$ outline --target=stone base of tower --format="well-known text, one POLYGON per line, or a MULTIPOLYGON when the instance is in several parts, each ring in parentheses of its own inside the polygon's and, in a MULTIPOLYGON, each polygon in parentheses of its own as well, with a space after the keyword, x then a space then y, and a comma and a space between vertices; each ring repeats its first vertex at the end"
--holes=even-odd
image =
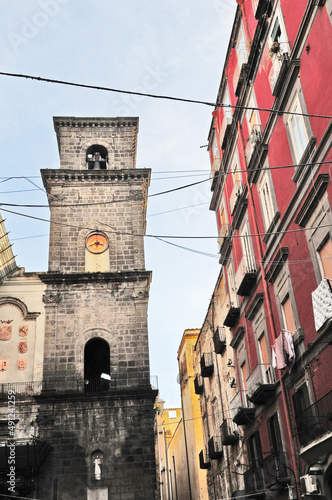
POLYGON ((59 499, 72 500, 82 499, 93 500, 154 500, 156 488, 156 477, 153 424, 154 420, 154 403, 157 391, 150 388, 125 390, 114 393, 78 394, 47 394, 38 396, 39 412, 37 417, 40 438, 52 444, 52 450, 41 466, 35 478, 37 498, 53 500, 59 499))

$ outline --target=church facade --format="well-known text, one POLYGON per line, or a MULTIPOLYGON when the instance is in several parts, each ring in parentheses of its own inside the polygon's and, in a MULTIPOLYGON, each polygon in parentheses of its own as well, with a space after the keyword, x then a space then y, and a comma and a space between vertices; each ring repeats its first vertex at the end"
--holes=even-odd
POLYGON ((7 360, 7 369, 0 372, 1 396, 0 437, 1 493, 7 493, 9 486, 8 477, 9 437, 15 442, 16 477, 15 492, 43 499, 136 500, 153 499, 155 494, 155 468, 153 423, 156 392, 150 384, 147 321, 147 308, 151 273, 145 269, 143 241, 150 169, 135 169, 138 118, 92 118, 58 117, 54 121, 60 156, 60 168, 41 170, 42 177, 49 201, 51 222, 48 273, 26 273, 21 269, 5 280, 0 287, 0 330, 11 330, 10 338, 1 340, 2 357, 7 360), (14 434, 9 436, 7 418, 9 391, 15 398, 14 434))

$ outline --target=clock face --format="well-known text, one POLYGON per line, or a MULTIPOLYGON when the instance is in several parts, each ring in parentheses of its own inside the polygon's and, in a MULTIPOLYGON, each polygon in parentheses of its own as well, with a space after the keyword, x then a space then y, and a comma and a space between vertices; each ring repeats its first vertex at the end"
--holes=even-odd
POLYGON ((108 247, 109 246, 107 237, 104 235, 99 233, 95 233, 91 235, 86 239, 86 249, 92 253, 97 254, 103 253, 108 247))

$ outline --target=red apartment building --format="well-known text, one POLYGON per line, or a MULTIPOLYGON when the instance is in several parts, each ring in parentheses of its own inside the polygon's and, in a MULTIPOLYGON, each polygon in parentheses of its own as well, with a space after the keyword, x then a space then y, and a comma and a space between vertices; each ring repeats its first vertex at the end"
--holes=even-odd
MULTIPOLYGON (((212 170, 212 197, 210 209, 217 215, 221 271, 218 281, 218 290, 223 286, 227 302, 222 322, 231 336, 236 377, 234 396, 225 412, 241 430, 242 442, 248 456, 247 462, 231 473, 242 474, 244 489, 234 495, 244 498, 297 498, 302 495, 332 499, 332 217, 331 213, 332 195, 331 121, 332 111, 332 0, 237 0, 238 5, 209 134, 209 148, 212 170)), ((203 374, 206 400, 209 389, 203 374)), ((223 498, 214 493, 211 487, 210 498, 223 498)))

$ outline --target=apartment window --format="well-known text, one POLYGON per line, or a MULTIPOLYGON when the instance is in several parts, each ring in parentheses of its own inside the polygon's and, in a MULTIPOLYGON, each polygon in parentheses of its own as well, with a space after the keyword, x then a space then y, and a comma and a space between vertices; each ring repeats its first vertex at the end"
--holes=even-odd
POLYGON ((226 298, 226 290, 224 276, 222 276, 219 287, 218 292, 220 300, 221 307, 224 303, 226 298))
POLYGON ((297 97, 293 106, 291 109, 292 113, 296 114, 291 115, 288 121, 290 134, 294 153, 297 162, 299 163, 309 141, 309 139, 304 118, 301 114, 303 113, 298 97, 297 97))
POLYGON ((264 373, 265 377, 264 383, 269 383, 269 384, 273 383, 273 375, 270 362, 269 356, 266 339, 265 332, 264 332, 258 340, 258 351, 260 363, 262 364, 263 368, 262 372, 264 373))
POLYGON ((247 381, 248 375, 246 362, 243 362, 241 366, 240 365, 241 382, 241 386, 247 393, 247 381))
POLYGON ((258 430, 249 437, 247 442, 248 448, 249 461, 253 466, 254 467, 258 467, 263 464, 262 463, 263 458, 260 438, 258 430))
POLYGON ((267 171, 263 177, 259 187, 259 194, 261 207, 263 216, 264 225, 266 232, 270 228, 277 210, 276 209, 276 201, 269 173, 267 171))
POLYGON ((240 231, 242 253, 244 261, 243 260, 244 267, 243 272, 254 272, 256 269, 256 265, 251 241, 250 228, 247 221, 242 227, 240 231))
POLYGON ((284 301, 282 303, 282 312, 285 328, 287 330, 292 333, 296 332, 295 320, 290 297, 289 298, 289 294, 284 301))
POLYGON ((277 453, 282 451, 283 450, 283 446, 279 422, 278 415, 276 412, 272 417, 268 419, 267 423, 271 452, 276 454, 277 453))
POLYGON ((327 237, 327 238, 319 249, 318 252, 319 257, 319 261, 322 273, 322 277, 324 277, 332 279, 332 242, 330 236, 327 237))
POLYGON ((228 227, 227 220, 226 212, 223 204, 222 203, 217 213, 218 233, 220 238, 217 242, 221 245, 223 242, 221 238, 226 236, 228 231, 228 227))
POLYGON ((248 52, 247 47, 244 30, 242 26, 241 26, 238 37, 236 48, 238 63, 239 67, 240 67, 248 61, 248 52))

